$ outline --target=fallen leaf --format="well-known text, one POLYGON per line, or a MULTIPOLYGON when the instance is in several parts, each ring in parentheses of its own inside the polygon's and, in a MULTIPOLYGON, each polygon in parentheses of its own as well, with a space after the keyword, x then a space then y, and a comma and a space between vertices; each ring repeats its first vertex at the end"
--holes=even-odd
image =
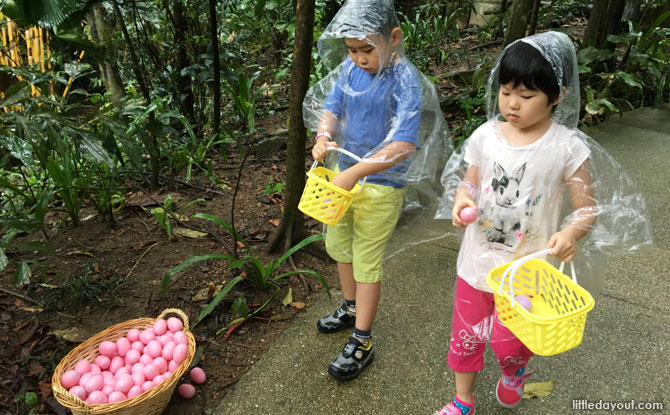
POLYGON ((287 294, 282 301, 282 304, 285 306, 293 302, 292 289, 290 287, 287 294))
POLYGON ((240 248, 244 248, 244 243, 243 243, 240 241, 236 241, 237 246, 240 248))
POLYGON ((200 289, 191 299, 191 301, 195 301, 193 302, 207 300, 210 298, 209 291, 209 287, 207 287, 200 289))
POLYGON ((301 310, 305 308, 306 306, 307 305, 303 302, 293 302, 289 305, 299 310, 301 310))
POLYGON ((196 239, 201 238, 207 236, 207 233, 194 230, 186 228, 179 227, 175 227, 172 231, 173 234, 193 239, 196 239))
POLYGON ((530 383, 526 383, 524 387, 523 398, 529 399, 535 397, 543 397, 549 395, 553 390, 554 381, 546 381, 548 382, 530 383))
POLYGON ((273 226, 278 227, 280 223, 278 220, 274 219, 269 219, 268 222, 273 225, 273 226))
POLYGON ((30 365, 29 376, 37 378, 44 369, 44 368, 40 363, 33 361, 30 365))
POLYGON ((68 341, 75 343, 80 343, 84 341, 90 337, 90 333, 81 328, 77 327, 72 327, 67 329, 61 330, 55 330, 48 333, 57 337, 62 338, 68 341))
POLYGON ((52 393, 52 384, 49 382, 43 380, 39 382, 38 386, 43 400, 46 400, 52 393))
POLYGON ((29 322, 29 326, 24 330, 22 329, 19 335, 19 344, 23 344, 30 340, 35 333, 39 327, 39 322, 34 316, 29 322))
POLYGON ((68 255, 77 255, 93 257, 93 256, 94 255, 89 252, 77 250, 73 251, 71 251, 65 254, 68 255))
POLYGON ((21 310, 31 312, 38 312, 38 313, 43 311, 43 309, 39 307, 20 307, 21 310))

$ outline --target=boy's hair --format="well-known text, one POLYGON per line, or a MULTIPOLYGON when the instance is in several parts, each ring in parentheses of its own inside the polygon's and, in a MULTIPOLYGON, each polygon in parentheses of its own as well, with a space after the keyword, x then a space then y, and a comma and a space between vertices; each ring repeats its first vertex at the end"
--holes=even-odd
MULTIPOLYGON (((535 47, 523 41, 518 41, 506 49, 500 63, 499 76, 500 85, 512 83, 514 88, 522 85, 531 90, 538 90, 544 93, 548 96, 550 102, 557 100, 560 95, 560 90, 559 85, 556 80, 556 75, 551 65, 535 47)), ((562 80, 561 84, 566 84, 562 80)))
POLYGON ((392 30, 398 26, 396 14, 392 0, 349 0, 348 9, 350 17, 355 18, 351 21, 343 22, 341 31, 345 34, 351 33, 353 38, 361 35, 376 34, 386 38, 390 36, 392 30))

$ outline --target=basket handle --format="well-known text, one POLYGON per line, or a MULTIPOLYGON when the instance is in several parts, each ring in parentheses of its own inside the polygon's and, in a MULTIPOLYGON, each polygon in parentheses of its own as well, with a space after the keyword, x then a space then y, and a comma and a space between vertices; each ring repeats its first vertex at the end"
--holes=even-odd
MULTIPOLYGON (((520 258, 515 261, 506 269, 501 278, 498 295, 502 295, 505 279, 509 277, 509 292, 510 294, 512 307, 515 307, 515 302, 513 284, 513 277, 521 266, 528 261, 532 259, 547 255, 552 253, 554 249, 546 249, 525 256, 520 258)), ((572 279, 576 284, 576 274, 574 268, 574 263, 570 262, 572 273, 572 279)), ((561 272, 565 263, 562 261, 559 271, 561 272)))
POLYGON ((171 314, 176 314, 179 316, 183 323, 183 327, 184 331, 189 331, 189 320, 187 316, 182 310, 175 308, 169 308, 162 311, 157 318, 161 319, 165 318, 166 315, 171 314))
MULTIPOLYGON (((339 152, 348 156, 352 158, 358 162, 361 162, 363 159, 355 154, 349 151, 342 148, 337 147, 327 146, 325 151, 331 151, 331 150, 339 152)), ((363 178, 363 180, 359 183, 361 184, 359 188, 358 192, 362 191, 363 186, 367 180, 367 176, 363 178)), ((315 160, 310 170, 314 169, 318 165, 318 161, 315 160)))

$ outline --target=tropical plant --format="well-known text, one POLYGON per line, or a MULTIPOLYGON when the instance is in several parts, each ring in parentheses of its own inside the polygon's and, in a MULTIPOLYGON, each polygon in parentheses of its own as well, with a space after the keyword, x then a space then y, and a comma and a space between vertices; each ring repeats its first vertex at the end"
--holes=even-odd
POLYGON ((151 209, 150 212, 156 219, 162 229, 166 232, 168 239, 173 239, 172 230, 172 220, 181 221, 188 208, 197 203, 204 202, 204 199, 200 198, 191 201, 186 204, 176 212, 172 209, 173 204, 183 199, 180 197, 173 198, 171 194, 168 194, 165 199, 163 206, 151 209))

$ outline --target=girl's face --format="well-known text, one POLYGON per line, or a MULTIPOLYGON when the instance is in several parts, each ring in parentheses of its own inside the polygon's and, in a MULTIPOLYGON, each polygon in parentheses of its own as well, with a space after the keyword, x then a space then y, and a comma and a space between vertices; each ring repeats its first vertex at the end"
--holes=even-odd
POLYGON ((535 127, 542 127, 550 123, 553 105, 558 104, 558 99, 550 103, 547 94, 539 90, 532 90, 527 88, 521 84, 514 88, 514 84, 511 82, 500 86, 498 101, 499 108, 501 113, 511 126, 520 130, 529 130, 535 127))

